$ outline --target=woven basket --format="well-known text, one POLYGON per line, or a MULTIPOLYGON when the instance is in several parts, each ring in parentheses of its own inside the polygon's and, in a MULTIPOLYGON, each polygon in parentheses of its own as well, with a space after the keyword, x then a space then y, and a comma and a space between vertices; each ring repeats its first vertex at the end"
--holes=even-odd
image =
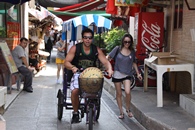
POLYGON ((87 68, 81 73, 79 77, 82 78, 103 78, 103 74, 101 70, 99 68, 95 67, 89 67, 87 68))
POLYGON ((102 90, 104 78, 103 79, 103 75, 101 71, 101 70, 95 67, 90 67, 86 69, 80 74, 79 79, 79 83, 80 95, 83 97, 101 97, 102 90))
POLYGON ((102 91, 103 84, 104 78, 79 78, 79 86, 81 93, 96 94, 98 94, 98 92, 102 91))

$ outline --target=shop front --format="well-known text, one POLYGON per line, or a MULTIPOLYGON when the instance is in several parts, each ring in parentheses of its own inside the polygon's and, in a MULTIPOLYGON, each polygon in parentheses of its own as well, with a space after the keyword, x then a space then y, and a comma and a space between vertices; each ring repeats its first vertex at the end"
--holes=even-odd
MULTIPOLYGON (((28 15, 29 17, 29 37, 30 41, 29 48, 29 64, 31 64, 37 71, 37 72, 46 66, 47 56, 48 58, 49 54, 48 52, 45 52, 45 43, 44 38, 45 32, 49 31, 51 36, 55 37, 54 36, 54 30, 58 32, 57 27, 61 26, 62 22, 62 20, 50 12, 45 8, 41 6, 39 6, 39 9, 31 7, 29 7, 28 15), (36 56, 35 58, 33 55, 37 55, 36 56), (33 64, 36 63, 38 64, 33 64)), ((57 33, 56 36, 57 38, 57 33)), ((54 41, 53 44, 55 43, 54 41)))
MULTIPOLYGON (((21 27, 20 10, 20 5, 14 5, 10 3, 1 3, 0 6, 0 41, 0 45, 2 42, 6 42, 10 50, 11 50, 19 43, 19 39, 21 35, 21 30, 20 25, 21 27)), ((7 81, 8 80, 6 75, 9 73, 9 69, 7 64, 5 58, 2 53, 2 49, 0 49, 0 86, 4 86, 8 84, 7 81)))
MULTIPOLYGON (((36 41, 42 43, 42 38, 44 34, 44 29, 48 29, 48 28, 52 27, 53 23, 58 24, 57 22, 61 21, 60 20, 46 9, 42 6, 41 9, 40 17, 36 17, 38 16, 31 13, 37 13, 38 9, 36 12, 36 6, 34 5, 35 8, 32 10, 29 6, 33 0, 29 2, 28 1, 30 0, 0 0, 0 42, 6 42, 10 51, 12 51, 14 47, 18 45, 21 37, 32 38, 36 37, 37 35, 38 41, 36 41), (29 20, 30 16, 32 16, 35 18, 29 20), (27 2, 29 3, 24 3, 27 2)), ((5 79, 6 72, 7 73, 9 73, 9 69, 6 65, 5 59, 2 54, 0 57, 0 63, 1 67, 0 72, 0 86, 6 86, 5 79)), ((28 47, 26 50, 28 54, 29 52, 28 47)), ((14 79, 13 82, 15 82, 14 79)))

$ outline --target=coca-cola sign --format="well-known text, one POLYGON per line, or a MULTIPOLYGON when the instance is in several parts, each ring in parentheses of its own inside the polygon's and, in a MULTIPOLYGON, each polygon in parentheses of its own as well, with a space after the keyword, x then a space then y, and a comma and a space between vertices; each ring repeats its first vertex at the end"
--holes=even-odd
POLYGON ((153 23, 152 22, 149 26, 144 19, 143 21, 142 19, 142 25, 143 29, 141 33, 141 39, 142 43, 146 48, 147 49, 151 52, 156 51, 159 49, 160 42, 161 32, 161 28, 158 24, 157 22, 153 23), (151 35, 148 38, 147 34, 151 35))
MULTIPOLYGON (((144 63, 144 59, 147 58, 148 54, 148 52, 158 51, 162 51, 163 42, 164 32, 164 13, 162 12, 140 12, 142 13, 137 13, 135 17, 135 25, 137 25, 137 28, 135 28, 135 32, 136 52, 136 56, 138 60, 138 65, 144 63)), ((148 79, 148 86, 156 86, 156 77, 155 73, 150 73, 148 79)), ((138 85, 139 87, 139 84, 138 85)))
POLYGON ((147 52, 162 51, 163 42, 164 30, 164 13, 162 12, 143 12, 137 14, 138 16, 138 23, 136 23, 134 24, 138 24, 137 36, 136 55, 138 59, 139 60, 143 60, 148 55, 139 55, 142 54, 147 54, 147 52))

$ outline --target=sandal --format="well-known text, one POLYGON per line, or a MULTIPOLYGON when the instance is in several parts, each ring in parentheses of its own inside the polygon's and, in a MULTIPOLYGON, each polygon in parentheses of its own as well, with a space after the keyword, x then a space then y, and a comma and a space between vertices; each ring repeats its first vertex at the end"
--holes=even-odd
POLYGON ((133 115, 131 111, 132 110, 126 110, 128 117, 133 117, 133 115))
POLYGON ((124 119, 124 113, 122 113, 117 117, 120 119, 124 119))

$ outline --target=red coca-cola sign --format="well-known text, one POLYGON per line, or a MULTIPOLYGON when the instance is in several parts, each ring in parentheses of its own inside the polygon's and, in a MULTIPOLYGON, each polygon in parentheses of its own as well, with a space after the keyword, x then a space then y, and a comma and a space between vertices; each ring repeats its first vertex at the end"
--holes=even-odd
POLYGON ((143 13, 138 13, 138 18, 137 22, 138 27, 137 34, 136 57, 137 55, 138 60, 142 60, 147 56, 142 55, 144 54, 148 53, 146 52, 162 51, 163 42, 164 34, 164 13, 162 12, 141 12, 143 13), (139 54, 143 54, 141 55, 139 54))
MULTIPOLYGON (((138 64, 142 64, 144 63, 144 59, 149 55, 146 55, 150 52, 158 51, 160 52, 162 51, 164 35, 164 13, 162 12, 144 12, 140 13, 136 13, 135 18, 135 33, 136 51, 136 55, 138 62, 138 64)), ((156 73, 151 73, 148 77, 148 86, 156 86, 156 73)), ((142 84, 137 83, 137 86, 142 86, 142 84)))

